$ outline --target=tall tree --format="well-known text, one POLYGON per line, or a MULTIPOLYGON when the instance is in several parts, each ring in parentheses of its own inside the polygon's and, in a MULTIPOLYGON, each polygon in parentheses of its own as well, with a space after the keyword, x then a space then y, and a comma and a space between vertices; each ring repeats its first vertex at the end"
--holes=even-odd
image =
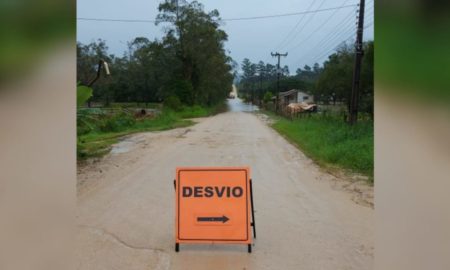
POLYGON ((211 105, 219 102, 227 96, 230 90, 233 77, 231 73, 232 69, 231 65, 232 59, 226 55, 224 48, 224 43, 227 39, 226 33, 219 28, 220 17, 218 11, 214 10, 208 13, 204 12, 203 5, 196 1, 189 3, 185 1, 167 0, 159 5, 159 9, 160 13, 157 17, 157 24, 162 23, 168 23, 167 35, 170 36, 177 53, 177 57, 181 64, 180 72, 181 76, 174 77, 173 85, 183 88, 178 97, 185 103, 211 105))
MULTIPOLYGON (((320 75, 318 80, 315 94, 321 99, 326 102, 333 101, 342 101, 349 105, 352 86, 352 80, 353 70, 355 51, 353 46, 349 44, 343 44, 337 51, 337 52, 329 56, 328 60, 324 63, 323 70, 320 75)), ((366 54, 362 63, 362 70, 360 96, 360 111, 369 113, 373 117, 373 42, 364 43, 366 54)))
POLYGON ((213 105, 224 101, 230 91, 233 80, 233 74, 236 70, 236 65, 224 49, 224 44, 227 40, 227 34, 219 28, 220 24, 220 19, 218 11, 205 12, 201 3, 194 1, 190 3, 184 0, 166 0, 159 5, 159 13, 157 17, 157 24, 164 23, 166 31, 162 39, 151 41, 144 37, 137 37, 128 43, 128 52, 122 57, 108 56, 106 43, 102 40, 86 45, 77 43, 77 80, 85 84, 95 75, 96 64, 101 58, 109 63, 113 76, 107 79, 99 80, 94 87, 94 95, 93 99, 107 103, 111 100, 122 101, 151 102, 160 101, 170 97, 178 99, 185 104, 213 105))

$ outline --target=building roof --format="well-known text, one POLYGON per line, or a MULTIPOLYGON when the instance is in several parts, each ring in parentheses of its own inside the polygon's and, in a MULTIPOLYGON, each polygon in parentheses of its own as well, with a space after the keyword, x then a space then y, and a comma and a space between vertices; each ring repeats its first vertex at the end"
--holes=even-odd
POLYGON ((279 93, 279 97, 289 96, 295 94, 295 96, 298 92, 298 90, 294 89, 288 91, 282 92, 279 93))

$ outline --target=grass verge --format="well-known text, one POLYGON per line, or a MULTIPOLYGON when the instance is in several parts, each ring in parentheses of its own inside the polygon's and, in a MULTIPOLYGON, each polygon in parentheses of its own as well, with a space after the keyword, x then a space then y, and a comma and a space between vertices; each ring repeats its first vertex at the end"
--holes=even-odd
POLYGON ((272 126, 275 130, 297 146, 309 157, 321 166, 330 169, 338 168, 368 176, 369 182, 373 183, 374 158, 373 129, 373 121, 358 122, 355 126, 350 126, 342 121, 342 117, 316 115, 292 120, 277 116, 272 113, 265 111, 265 113, 274 120, 272 126))
POLYGON ((186 107, 179 111, 163 109, 161 113, 153 118, 136 118, 132 115, 128 113, 117 113, 112 115, 104 113, 99 109, 92 110, 92 112, 86 112, 78 116, 77 131, 77 156, 78 160, 82 160, 93 157, 98 157, 102 156, 110 151, 112 145, 118 142, 121 137, 134 133, 152 131, 159 131, 189 126, 195 123, 187 118, 205 117, 216 114, 223 111, 225 107, 220 105, 207 108, 198 106, 186 107))
POLYGON ((191 118, 206 117, 217 114, 223 112, 227 111, 227 106, 224 102, 215 106, 208 107, 204 107, 196 105, 191 107, 189 107, 185 106, 181 111, 177 112, 176 112, 179 117, 184 118, 191 118))

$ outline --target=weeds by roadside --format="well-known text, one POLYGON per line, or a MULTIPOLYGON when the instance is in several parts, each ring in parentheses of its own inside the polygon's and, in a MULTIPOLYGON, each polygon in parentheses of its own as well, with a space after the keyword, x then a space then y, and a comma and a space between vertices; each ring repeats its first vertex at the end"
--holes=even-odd
POLYGON ((227 106, 224 102, 220 104, 215 106, 209 107, 204 107, 196 105, 191 107, 184 106, 182 110, 176 113, 182 118, 192 118, 205 117, 213 115, 224 112, 227 110, 227 106))
POLYGON ((299 147, 304 153, 323 167, 337 167, 365 175, 373 183, 374 158, 373 131, 373 121, 362 121, 354 126, 350 126, 344 122, 340 117, 331 115, 323 116, 318 114, 292 120, 277 116, 269 112, 265 111, 263 112, 275 120, 271 126, 278 132, 299 147))
POLYGON ((152 131, 159 131, 188 126, 193 124, 194 122, 186 118, 206 117, 223 111, 223 105, 207 108, 198 106, 188 107, 184 107, 179 111, 175 111, 168 109, 163 109, 155 114, 143 117, 136 117, 132 110, 120 108, 116 110, 102 109, 98 108, 92 109, 79 109, 77 115, 77 158, 81 160, 92 157, 98 157, 108 153, 112 144, 117 143, 120 138, 126 135, 139 132, 152 131))

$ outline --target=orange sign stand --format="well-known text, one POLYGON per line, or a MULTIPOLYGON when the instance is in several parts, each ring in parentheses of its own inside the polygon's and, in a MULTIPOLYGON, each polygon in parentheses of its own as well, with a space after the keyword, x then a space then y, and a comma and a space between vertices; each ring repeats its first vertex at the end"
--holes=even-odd
POLYGON ((213 243, 228 244, 246 244, 250 254, 252 241, 250 226, 253 226, 253 235, 256 239, 256 233, 254 215, 252 183, 250 177, 250 169, 246 167, 184 167, 176 169, 176 178, 174 182, 176 194, 176 205, 175 232, 176 238, 175 249, 178 253, 180 244, 194 243, 207 244, 213 243))

